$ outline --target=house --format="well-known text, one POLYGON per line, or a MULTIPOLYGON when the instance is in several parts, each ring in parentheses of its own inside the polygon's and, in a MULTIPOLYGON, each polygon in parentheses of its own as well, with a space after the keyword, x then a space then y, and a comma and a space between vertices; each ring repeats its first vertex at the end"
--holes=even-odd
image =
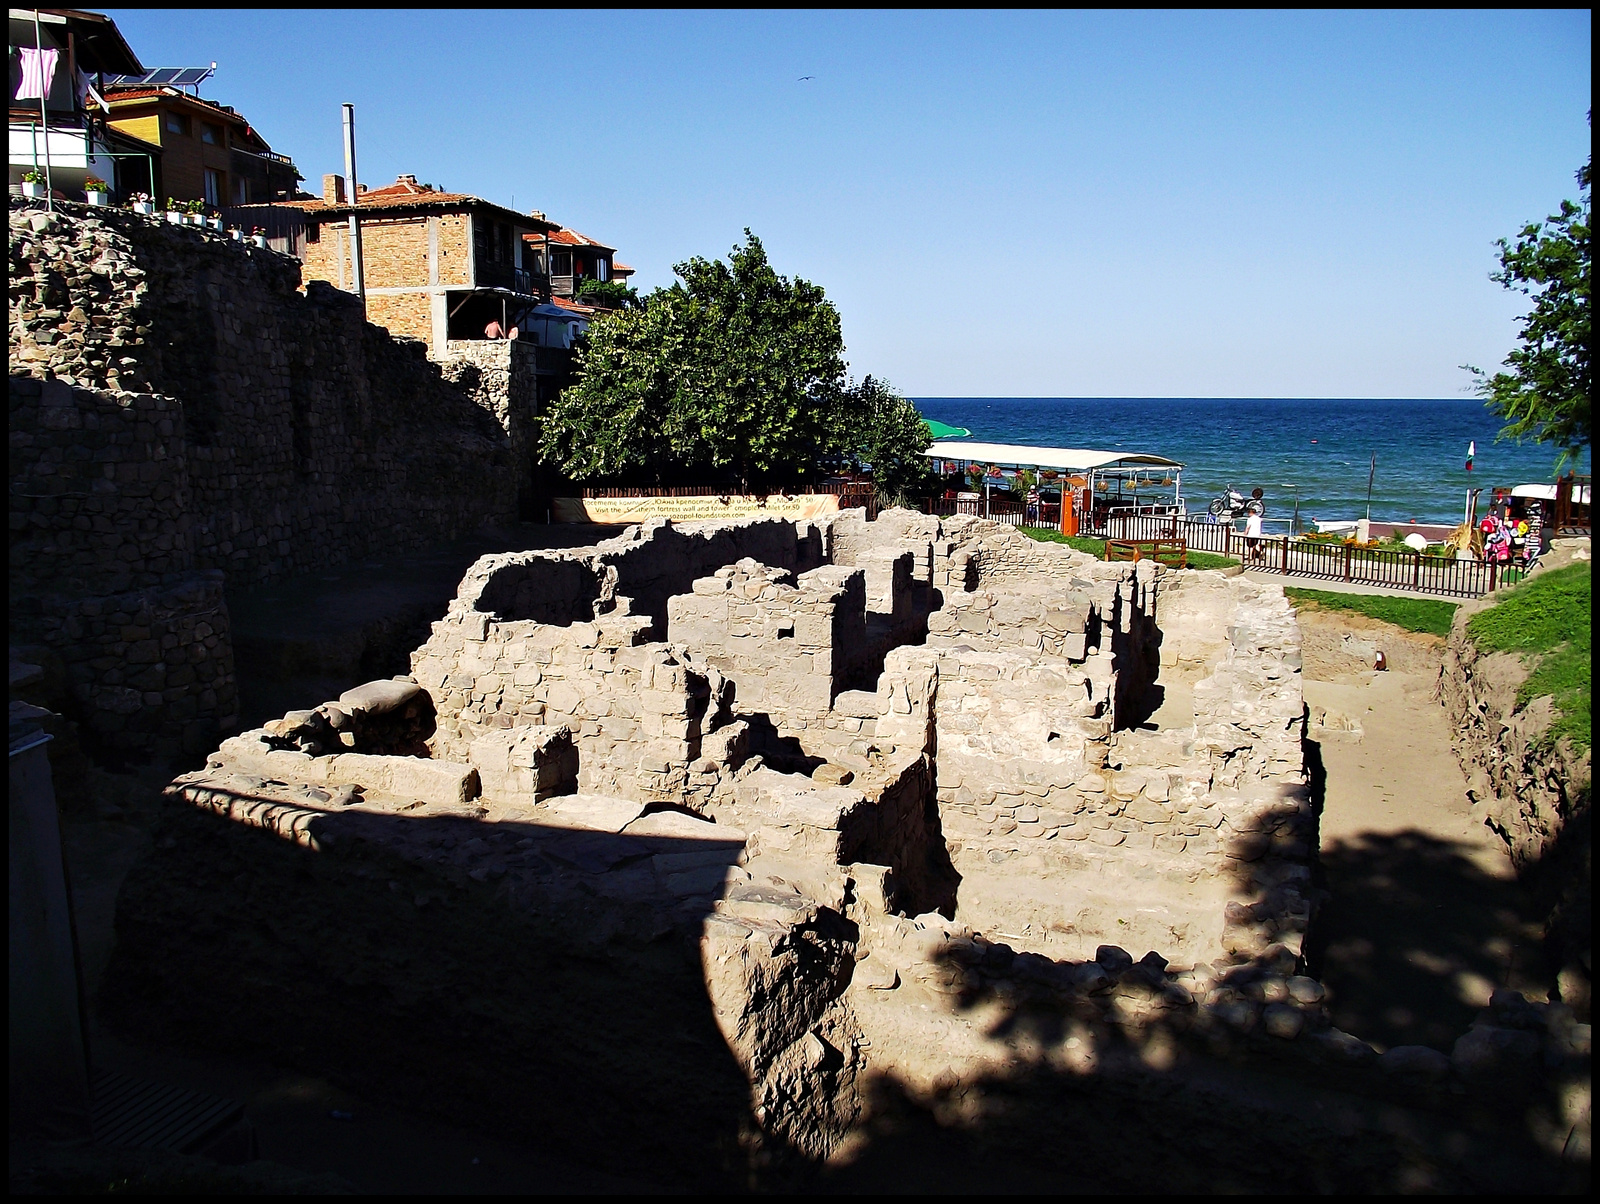
POLYGON ((360 218, 364 290, 369 320, 399 334, 426 341, 437 358, 450 340, 483 339, 491 321, 505 331, 514 326, 544 329, 547 315, 530 322, 531 311, 552 301, 545 260, 528 250, 562 228, 537 213, 520 213, 474 195, 446 192, 404 173, 391 185, 346 196, 343 177, 325 175, 322 199, 275 204, 270 208, 299 214, 305 227, 298 248, 306 279, 322 278, 345 290, 355 291, 348 230, 350 216, 360 218))
POLYGON ((289 157, 276 153, 244 117, 229 107, 192 95, 171 84, 111 84, 103 94, 110 108, 109 126, 158 150, 154 187, 150 190, 157 199, 202 200, 213 209, 296 198, 302 177, 289 157))
POLYGON ((526 254, 531 254, 534 263, 549 275, 552 295, 571 299, 581 296, 582 283, 587 279, 602 282, 613 280, 624 281, 634 273, 634 269, 615 260, 615 249, 583 235, 568 227, 563 226, 545 235, 524 235, 528 245, 526 254))
POLYGON ((83 199, 85 181, 93 175, 119 192, 148 191, 159 172, 160 150, 109 126, 107 108, 101 103, 107 77, 145 71, 110 17, 76 10, 11 9, 9 20, 10 109, 9 114, 9 182, 18 187, 25 172, 38 171, 63 198, 83 199), (35 75, 29 67, 40 51, 47 70, 35 75), (42 81, 49 75, 42 103, 36 89, 24 85, 42 81))

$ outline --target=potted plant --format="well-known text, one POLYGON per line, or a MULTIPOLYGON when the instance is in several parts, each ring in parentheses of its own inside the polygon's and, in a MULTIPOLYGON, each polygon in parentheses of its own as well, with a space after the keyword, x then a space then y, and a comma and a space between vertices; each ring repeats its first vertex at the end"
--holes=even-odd
POLYGON ((205 212, 205 203, 201 200, 193 200, 186 204, 188 222, 191 226, 203 227, 206 221, 205 212))
POLYGON ((22 174, 21 183, 23 195, 32 198, 43 198, 46 194, 46 181, 45 174, 38 169, 29 169, 22 174))
POLYGON ((165 216, 168 222, 174 224, 183 224, 186 216, 186 208, 185 204, 169 196, 166 206, 165 216))
POLYGON ((85 190, 87 203, 92 206, 104 206, 108 204, 110 199, 110 191, 105 181, 93 175, 88 175, 85 181, 85 190))
POLYGON ((230 239, 236 242, 241 242, 245 239, 245 234, 243 230, 238 228, 233 228, 228 231, 230 239))
POLYGON ((255 246, 261 249, 268 249, 268 243, 266 233, 261 227, 254 227, 251 233, 251 240, 255 246))
POLYGON ((153 199, 148 193, 140 192, 133 192, 129 198, 129 203, 134 212, 147 215, 153 214, 154 210, 153 199))

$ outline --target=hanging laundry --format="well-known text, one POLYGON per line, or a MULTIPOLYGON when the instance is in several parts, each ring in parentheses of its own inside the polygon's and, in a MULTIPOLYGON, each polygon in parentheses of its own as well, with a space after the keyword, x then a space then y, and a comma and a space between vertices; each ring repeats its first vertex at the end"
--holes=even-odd
POLYGON ((75 78, 75 96, 79 108, 88 108, 88 102, 92 101, 106 112, 110 112, 109 105, 95 88, 92 77, 78 67, 75 78))
POLYGON ((20 100, 45 98, 48 94, 60 57, 60 50, 53 48, 20 47, 21 81, 14 99, 20 100))

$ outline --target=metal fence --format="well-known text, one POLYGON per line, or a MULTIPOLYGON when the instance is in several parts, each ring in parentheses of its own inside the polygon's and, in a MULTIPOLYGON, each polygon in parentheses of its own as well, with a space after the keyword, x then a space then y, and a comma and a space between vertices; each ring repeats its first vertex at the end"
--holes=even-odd
POLYGON ((1189 551, 1202 550, 1239 559, 1247 568, 1289 576, 1315 578, 1453 596, 1476 597, 1522 579, 1526 571, 1515 566, 1474 560, 1461 560, 1400 549, 1357 548, 1349 544, 1318 543, 1284 536, 1257 539, 1254 547, 1230 524, 1138 516, 1120 516, 1109 519, 1103 529, 1084 534, 1120 540, 1182 539, 1189 551))

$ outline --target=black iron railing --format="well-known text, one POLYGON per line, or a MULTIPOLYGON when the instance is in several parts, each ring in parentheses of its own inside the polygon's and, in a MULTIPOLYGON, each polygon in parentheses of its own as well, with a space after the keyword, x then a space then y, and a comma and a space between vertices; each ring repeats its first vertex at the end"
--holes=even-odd
POLYGON ((1526 570, 1514 564, 1473 559, 1463 560, 1404 549, 1358 547, 1353 544, 1316 542, 1284 536, 1261 537, 1252 543, 1231 524, 1122 515, 1085 534, 1123 540, 1182 539, 1189 550, 1203 550, 1239 559, 1246 568, 1294 577, 1307 577, 1454 596, 1475 597, 1522 579, 1526 570))

